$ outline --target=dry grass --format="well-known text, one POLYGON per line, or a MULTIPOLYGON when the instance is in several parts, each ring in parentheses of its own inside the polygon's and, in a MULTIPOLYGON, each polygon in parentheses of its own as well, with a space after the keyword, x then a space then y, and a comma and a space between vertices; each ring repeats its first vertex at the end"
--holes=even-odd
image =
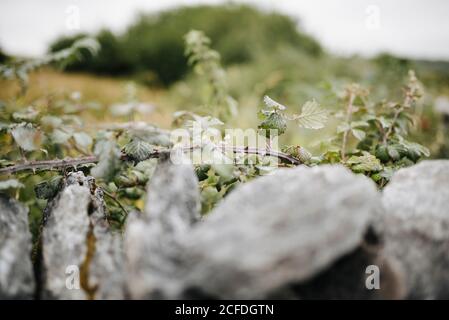
MULTIPOLYGON (((17 101, 17 105, 21 105, 25 106, 42 101, 51 97, 58 97, 67 96, 74 92, 81 92, 83 102, 97 102, 106 107, 118 102, 123 101, 125 93, 125 87, 129 80, 124 78, 113 78, 96 76, 88 74, 76 73, 64 73, 49 69, 43 69, 30 74, 29 89, 24 97, 17 101)), ((154 123, 162 127, 166 127, 170 125, 171 119, 171 114, 174 109, 163 104, 162 99, 164 91, 160 89, 153 89, 143 86, 138 86, 138 97, 140 101, 150 103, 156 105, 156 110, 150 114, 136 119, 154 123)), ((0 80, 0 100, 7 101, 13 101, 20 90, 18 83, 12 81, 0 80)), ((97 119, 99 121, 109 120, 106 114, 97 119)))

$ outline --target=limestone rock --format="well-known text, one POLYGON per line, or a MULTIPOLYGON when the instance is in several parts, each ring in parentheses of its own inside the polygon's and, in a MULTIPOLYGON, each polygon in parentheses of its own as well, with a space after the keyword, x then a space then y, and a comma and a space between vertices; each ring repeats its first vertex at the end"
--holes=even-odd
MULTIPOLYGON (((377 261, 379 249, 367 254, 363 246, 369 225, 374 216, 378 215, 380 198, 375 186, 367 177, 355 175, 342 166, 322 166, 314 168, 299 167, 294 169, 282 169, 273 175, 258 178, 237 188, 202 222, 191 225, 193 211, 187 210, 188 214, 180 209, 192 206, 180 203, 170 204, 180 210, 156 210, 169 206, 165 203, 153 204, 164 199, 161 195, 172 190, 171 184, 181 184, 185 187, 172 188, 180 192, 167 194, 167 199, 183 199, 189 203, 193 202, 185 194, 186 180, 172 181, 166 172, 177 172, 184 169, 175 166, 170 169, 159 170, 155 179, 151 182, 147 206, 148 222, 132 223, 127 230, 128 257, 131 268, 127 272, 135 275, 136 279, 128 283, 136 298, 222 298, 315 297, 319 295, 306 285, 317 279, 326 291, 342 274, 335 274, 328 279, 318 278, 337 263, 346 267, 340 270, 352 270, 342 277, 351 280, 347 287, 327 291, 326 298, 351 298, 364 297, 356 293, 366 293, 364 278, 367 265, 377 261), (180 231, 166 237, 162 229, 180 231)), ((193 180, 188 185, 195 185, 193 180)))
POLYGON ((30 257, 32 248, 31 237, 28 227, 28 209, 24 206, 16 201, 4 195, 0 195, 0 299, 29 299, 33 297, 35 285, 31 261, 30 257))
POLYGON ((105 208, 101 189, 96 188, 92 177, 85 177, 81 171, 68 176, 64 187, 60 194, 48 204, 43 232, 42 255, 44 298, 59 299, 102 299, 115 298, 124 298, 123 257, 120 238, 111 232, 105 214, 105 208))
POLYGON ((158 294, 153 290, 166 282, 165 276, 171 276, 178 266, 175 261, 180 249, 180 240, 183 236, 199 218, 200 202, 197 178, 192 165, 186 164, 173 164, 170 159, 162 158, 159 163, 147 189, 148 193, 144 212, 138 216, 134 214, 130 217, 127 223, 125 241, 125 248, 127 260, 128 289, 132 298, 139 299, 153 297, 158 294), (175 259, 167 262, 166 257, 175 259))
POLYGON ((392 259, 396 259, 402 268, 402 272, 406 280, 406 289, 408 298, 421 299, 449 298, 449 244, 449 160, 435 160, 433 161, 424 161, 414 166, 399 170, 394 176, 383 192, 382 202, 385 208, 381 225, 385 234, 386 254, 392 259))
MULTIPOLYGON (((185 239, 185 251, 188 255, 188 270, 185 277, 184 289, 190 287, 195 288, 207 295, 223 298, 264 298, 284 287, 310 280, 345 255, 349 254, 360 246, 372 217, 377 214, 379 206, 379 198, 375 185, 365 177, 354 175, 342 166, 321 166, 313 168, 300 167, 293 169, 279 170, 275 175, 259 178, 236 189, 210 214, 210 218, 191 231, 191 235, 185 239)), ((364 282, 360 280, 359 286, 364 290, 364 282)), ((360 273, 366 271, 364 266, 360 273)))

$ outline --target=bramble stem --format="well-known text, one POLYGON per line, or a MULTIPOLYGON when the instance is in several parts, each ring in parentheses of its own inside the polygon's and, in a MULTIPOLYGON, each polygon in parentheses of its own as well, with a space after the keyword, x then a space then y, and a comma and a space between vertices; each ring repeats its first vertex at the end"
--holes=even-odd
MULTIPOLYGON (((353 110, 353 104, 355 97, 354 91, 350 91, 350 93, 347 110, 346 118, 346 122, 349 126, 350 124, 351 118, 353 110)), ((344 163, 346 160, 346 149, 348 136, 350 129, 349 127, 348 129, 346 129, 343 135, 341 151, 341 159, 344 163)))
POLYGON ((403 108, 400 108, 396 109, 393 120, 392 121, 391 125, 388 129, 388 130, 385 134, 383 138, 383 142, 386 146, 389 136, 393 133, 393 129, 397 121, 399 115, 403 110, 403 108))
MULTIPOLYGON (((29 170, 48 170, 59 169, 69 167, 75 167, 80 165, 91 164, 98 162, 98 157, 91 155, 93 156, 87 156, 76 158, 71 158, 51 160, 41 160, 29 161, 25 163, 0 168, 0 174, 9 174, 29 170)), ((272 150, 261 149, 245 147, 228 147, 224 146, 222 149, 236 153, 255 154, 263 156, 267 156, 276 157, 285 162, 287 162, 293 165, 300 165, 302 161, 285 153, 272 150)), ((151 153, 148 158, 158 158, 163 153, 171 152, 170 150, 162 151, 156 150, 151 153)), ((193 147, 183 148, 183 152, 188 152, 193 150, 193 147)), ((121 160, 129 160, 125 153, 121 155, 121 160)))
POLYGON ((111 194, 105 190, 103 188, 103 193, 107 196, 118 205, 125 214, 126 216, 128 215, 128 211, 125 208, 117 198, 117 197, 111 194))

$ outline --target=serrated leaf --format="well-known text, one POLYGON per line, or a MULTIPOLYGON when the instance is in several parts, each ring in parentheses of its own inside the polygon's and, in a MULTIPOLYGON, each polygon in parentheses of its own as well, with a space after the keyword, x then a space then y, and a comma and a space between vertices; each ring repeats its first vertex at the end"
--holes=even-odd
POLYGON ((13 189, 22 188, 25 186, 16 179, 8 179, 10 180, 0 181, 0 190, 4 190, 13 189))
POLYGON ((379 160, 373 155, 367 152, 364 152, 362 156, 352 156, 347 160, 347 164, 351 165, 351 169, 354 171, 359 172, 379 171, 383 168, 379 160))
POLYGON ((37 198, 42 199, 50 199, 54 197, 58 192, 59 191, 63 181, 63 177, 61 176, 57 176, 47 181, 43 181, 37 184, 34 189, 37 198))
POLYGON ((400 144, 402 145, 409 150, 416 153, 421 156, 429 157, 430 156, 430 152, 429 149, 417 143, 411 142, 404 139, 401 139, 400 144))
POLYGON ((264 96, 263 100, 266 106, 267 107, 271 109, 276 109, 281 111, 286 109, 286 106, 283 105, 275 101, 268 96, 266 96, 268 95, 264 96))
POLYGON ((260 129, 266 130, 265 135, 266 133, 267 139, 268 138, 273 134, 281 135, 282 134, 286 131, 287 127, 287 123, 284 117, 280 114, 276 112, 269 114, 269 116, 257 127, 260 129))
POLYGON ((28 151, 38 150, 41 144, 42 138, 42 133, 30 124, 21 124, 10 130, 15 141, 23 150, 28 151))
POLYGON ((328 117, 328 112, 320 107, 318 103, 315 100, 306 102, 303 106, 301 114, 294 117, 297 121, 299 126, 309 129, 319 129, 323 128, 326 121, 328 117))
POLYGON ((139 161, 147 160, 153 151, 153 149, 152 145, 145 141, 137 138, 133 138, 129 143, 124 146, 124 151, 128 157, 129 156, 132 159, 139 161))

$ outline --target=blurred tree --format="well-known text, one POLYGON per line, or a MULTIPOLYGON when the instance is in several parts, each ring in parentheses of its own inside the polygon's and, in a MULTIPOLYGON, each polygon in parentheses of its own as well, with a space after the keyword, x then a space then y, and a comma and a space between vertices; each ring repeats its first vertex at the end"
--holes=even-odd
MULTIPOLYGON (((183 36, 191 29, 203 30, 212 41, 212 46, 222 55, 222 62, 226 65, 247 62, 253 60, 256 56, 275 53, 280 47, 290 47, 312 56, 320 56, 323 52, 321 46, 312 38, 298 31, 298 23, 289 17, 276 13, 266 13, 249 6, 243 5, 228 4, 219 6, 206 6, 184 7, 155 14, 141 15, 137 20, 122 36, 118 37, 107 31, 100 32, 97 36, 102 48, 98 56, 90 59, 84 59, 69 66, 69 70, 86 70, 101 73, 118 74, 151 71, 155 73, 162 84, 168 85, 184 76, 188 70, 184 50, 183 36)), ((50 49, 54 51, 70 45, 78 36, 59 39, 51 45, 50 49)))
POLYGON ((3 51, 1 47, 0 48, 0 63, 4 63, 8 58, 8 57, 3 51))
MULTIPOLYGON (((133 64, 127 59, 128 55, 124 54, 123 45, 119 39, 111 32, 105 29, 103 29, 95 36, 102 47, 97 55, 93 56, 86 50, 82 50, 83 59, 77 59, 70 63, 66 68, 66 70, 73 71, 79 71, 77 70, 96 72, 94 73, 113 75, 128 74, 133 71, 133 64)), ((71 46, 75 41, 87 36, 84 32, 76 35, 68 37, 62 37, 53 42, 50 46, 50 52, 55 52, 71 46)))

